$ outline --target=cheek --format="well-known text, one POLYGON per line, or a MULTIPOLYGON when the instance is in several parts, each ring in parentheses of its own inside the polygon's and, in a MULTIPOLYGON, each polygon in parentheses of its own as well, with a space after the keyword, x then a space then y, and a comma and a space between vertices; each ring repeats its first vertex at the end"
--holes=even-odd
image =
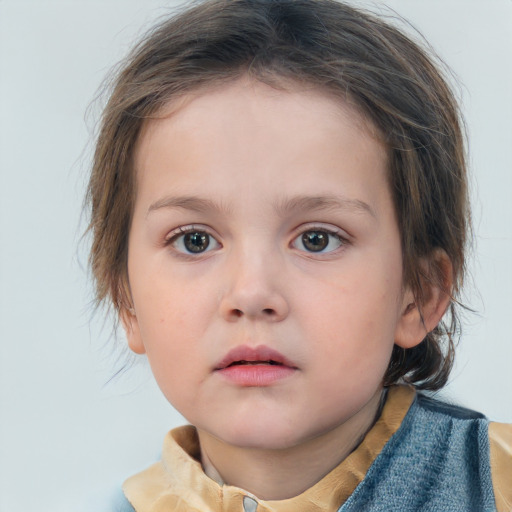
POLYGON ((154 276, 145 276, 145 280, 140 278, 133 288, 134 297, 139 298, 139 304, 136 303, 136 308, 141 337, 150 363, 157 379, 161 377, 172 381, 176 375, 182 375, 188 371, 193 378, 194 369, 208 360, 210 347, 203 346, 217 314, 215 293, 205 285, 204 280, 199 283, 168 276, 160 272, 154 276))
POLYGON ((201 327, 201 320, 212 312, 214 292, 208 288, 206 280, 181 275, 179 268, 176 270, 166 263, 164 258, 164 262, 158 261, 157 264, 149 265, 145 267, 146 272, 134 272, 135 279, 132 285, 132 291, 138 311, 141 311, 141 320, 145 325, 147 333, 152 338, 162 332, 168 335, 169 331, 183 334, 188 332, 192 329, 201 327))
POLYGON ((201 375, 197 369, 204 367, 199 341, 202 327, 198 321, 197 303, 194 307, 193 301, 183 297, 177 299, 174 289, 166 287, 165 293, 155 294, 153 301, 149 296, 145 304, 151 305, 142 312, 139 319, 140 333, 146 350, 146 354, 153 374, 158 385, 169 402, 181 410, 190 398, 189 393, 200 383, 201 375))
POLYGON ((401 288, 400 273, 394 277, 390 275, 389 270, 374 268, 371 272, 365 268, 355 268, 343 276, 323 282, 321 288, 311 294, 312 301, 303 300, 301 317, 309 324, 305 328, 309 333, 309 338, 315 341, 317 354, 323 354, 326 362, 332 359, 337 362, 336 368, 343 366, 346 371, 354 372, 358 369, 362 371, 386 367, 394 342, 394 335, 399 314, 398 299, 401 288))

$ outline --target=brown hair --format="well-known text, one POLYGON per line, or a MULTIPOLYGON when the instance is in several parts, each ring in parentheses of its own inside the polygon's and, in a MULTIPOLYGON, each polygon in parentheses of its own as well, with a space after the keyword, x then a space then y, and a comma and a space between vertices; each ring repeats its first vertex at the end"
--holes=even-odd
POLYGON ((422 303, 422 280, 442 280, 442 272, 435 264, 434 254, 439 247, 446 252, 453 266, 453 289, 445 291, 452 297, 447 325, 442 323, 426 336, 418 346, 406 350, 395 346, 384 382, 387 386, 402 379, 421 388, 438 389, 446 383, 453 360, 454 346, 452 335, 458 330, 457 301, 465 271, 465 247, 470 218, 469 214, 463 130, 457 104, 439 69, 423 49, 395 27, 370 14, 333 0, 210 0, 199 3, 160 24, 134 49, 115 79, 109 101, 104 110, 87 197, 91 212, 89 229, 93 235, 90 261, 96 284, 98 305, 110 300, 117 313, 131 305, 127 273, 127 245, 135 194, 133 151, 144 120, 154 116, 169 100, 202 87, 233 80, 245 74, 277 87, 285 87, 289 81, 313 86, 351 102, 376 126, 390 151, 389 181, 401 233, 405 282, 414 290, 418 305, 422 303), (432 264, 426 270, 425 261, 432 264))

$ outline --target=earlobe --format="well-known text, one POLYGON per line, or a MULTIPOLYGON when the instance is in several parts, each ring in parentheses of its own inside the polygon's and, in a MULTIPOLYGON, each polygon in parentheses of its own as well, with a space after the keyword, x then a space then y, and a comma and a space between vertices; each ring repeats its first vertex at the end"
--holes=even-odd
POLYGON ((138 354, 145 354, 145 348, 141 338, 138 320, 134 308, 123 308, 120 312, 120 319, 124 329, 129 348, 134 352, 138 354))
POLYGON ((450 304, 453 281, 453 269, 451 261, 444 250, 437 249, 433 254, 429 262, 423 265, 424 274, 421 278, 422 294, 417 298, 409 287, 404 294, 402 305, 402 312, 395 333, 395 344, 405 349, 412 348, 417 345, 438 325, 450 304))

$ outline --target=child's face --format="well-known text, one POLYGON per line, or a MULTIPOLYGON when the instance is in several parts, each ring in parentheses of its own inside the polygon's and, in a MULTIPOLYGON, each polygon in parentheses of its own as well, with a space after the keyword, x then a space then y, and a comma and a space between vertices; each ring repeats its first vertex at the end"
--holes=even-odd
POLYGON ((126 313, 125 324, 131 349, 146 352, 157 382, 168 399, 196 428, 235 446, 270 448, 288 448, 336 430, 359 413, 379 393, 397 332, 404 316, 409 292, 403 292, 400 237, 386 176, 387 155, 384 146, 370 134, 360 116, 352 109, 316 91, 283 92, 247 80, 189 97, 167 117, 147 123, 136 150, 137 196, 129 239, 128 274, 136 316, 126 313), (248 358, 262 363, 225 365, 248 358), (268 364, 269 358, 283 364, 268 364))

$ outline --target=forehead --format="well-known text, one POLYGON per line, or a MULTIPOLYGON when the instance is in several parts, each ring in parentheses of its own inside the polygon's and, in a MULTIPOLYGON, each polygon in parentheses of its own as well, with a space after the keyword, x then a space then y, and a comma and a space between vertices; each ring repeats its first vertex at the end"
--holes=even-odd
POLYGON ((226 178, 231 180, 232 190, 245 189, 248 181, 273 183, 276 190, 285 191, 291 195, 303 194, 308 186, 323 195, 330 193, 328 180, 329 174, 338 180, 343 170, 352 169, 354 175, 361 166, 371 171, 350 184, 354 194, 361 194, 367 179, 373 180, 372 170, 375 175, 385 173, 387 168, 387 149, 378 136, 377 131, 352 104, 324 91, 297 85, 278 89, 254 80, 242 79, 231 83, 194 92, 168 103, 156 118, 146 121, 138 141, 135 154, 135 167, 138 185, 138 196, 154 195, 159 187, 174 191, 194 193, 208 183, 208 193, 215 194, 218 183, 221 189, 226 178), (319 178, 318 170, 322 171, 322 181, 319 178))
MULTIPOLYGON (((172 118, 176 129, 200 131, 205 117, 210 111, 215 112, 219 123, 227 121, 225 113, 239 113, 239 121, 244 121, 248 125, 258 122, 254 113, 259 110, 263 114, 276 108, 289 108, 291 113, 296 116, 294 122, 299 121, 305 114, 310 115, 316 110, 319 118, 327 124, 336 123, 340 116, 351 123, 354 128, 359 130, 362 137, 367 137, 384 146, 385 138, 378 128, 362 110, 348 93, 329 89, 279 76, 273 77, 269 84, 246 74, 239 78, 204 84, 193 89, 170 100, 142 124, 136 146, 135 158, 138 156, 141 143, 165 121, 172 118)), ((308 133, 312 135, 319 125, 309 126, 308 133)), ((283 127, 286 128, 286 119, 283 119, 283 127)), ((286 137, 286 133, 282 132, 282 138, 286 137)))

